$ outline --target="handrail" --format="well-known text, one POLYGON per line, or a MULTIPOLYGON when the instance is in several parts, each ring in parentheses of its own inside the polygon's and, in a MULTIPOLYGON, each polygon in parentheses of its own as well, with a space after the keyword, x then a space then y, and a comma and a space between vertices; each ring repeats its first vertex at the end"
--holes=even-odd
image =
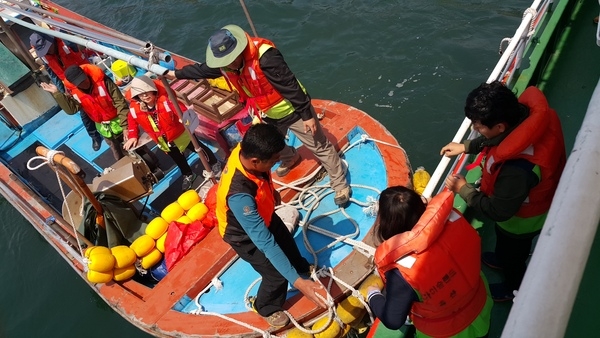
POLYGON ((587 112, 577 136, 572 153, 569 157, 558 186, 553 202, 514 304, 505 325, 502 337, 563 337, 566 329, 594 239, 600 219, 600 180, 592 174, 597 173, 600 163, 597 147, 600 142, 600 134, 596 131, 600 130, 600 80, 588 106, 587 112))
MULTIPOLYGON (((522 21, 506 49, 488 78, 486 82, 489 83, 496 80, 502 80, 510 68, 515 57, 523 54, 519 51, 524 49, 528 41, 528 35, 532 22, 537 25, 540 20, 532 21, 539 17, 548 9, 547 3, 551 0, 535 0, 530 7, 534 9, 541 9, 543 13, 538 13, 535 17, 531 11, 526 11, 522 21)), ((445 156, 443 156, 438 164, 429 181, 422 195, 427 198, 431 197, 436 187, 446 171, 451 159, 445 156)), ((451 142, 461 142, 464 138, 471 124, 471 120, 464 118, 457 132, 451 142)), ((461 160, 461 155, 454 160, 457 161, 461 160)), ((461 166, 457 166, 456 169, 462 169, 461 166)))
POLYGON ((125 61, 129 64, 145 69, 159 75, 163 75, 167 73, 168 69, 159 65, 160 64, 151 63, 135 55, 127 54, 82 38, 38 26, 13 17, 1 11, 0 12, 0 17, 33 30, 81 45, 89 49, 97 51, 121 60, 125 61))

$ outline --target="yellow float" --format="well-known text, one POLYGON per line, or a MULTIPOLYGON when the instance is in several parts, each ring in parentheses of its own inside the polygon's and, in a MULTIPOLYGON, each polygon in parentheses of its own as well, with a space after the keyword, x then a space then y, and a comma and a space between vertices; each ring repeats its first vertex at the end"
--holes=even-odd
POLYGON ((114 269, 113 275, 113 280, 119 282, 127 280, 131 278, 135 275, 136 271, 135 265, 130 265, 130 266, 119 268, 114 269))
POLYGON ((141 257, 141 264, 142 268, 147 269, 149 269, 158 263, 162 258, 162 254, 158 249, 154 248, 152 251, 143 257, 141 257))
POLYGON ((162 212, 161 211, 161 216, 167 223, 171 223, 171 222, 176 220, 183 215, 185 211, 178 202, 175 201, 164 208, 162 212))
POLYGON ((90 270, 87 273, 87 278, 89 282, 94 283, 106 283, 112 280, 113 278, 113 272, 112 270, 107 272, 101 272, 90 270))
POLYGON ((198 193, 194 190, 188 190, 180 195, 177 200, 177 201, 182 208, 186 211, 188 210, 196 204, 200 202, 201 202, 201 198, 198 193))
POLYGON ((167 231, 169 224, 164 218, 160 217, 156 217, 149 223, 148 224, 145 230, 145 234, 150 236, 151 237, 155 240, 159 238, 167 231))
POLYGON ((136 253, 137 257, 143 257, 147 255, 154 249, 156 244, 154 239, 151 236, 147 235, 142 235, 133 242, 130 246, 131 249, 136 253))
POLYGON ((200 202, 196 204, 187 211, 186 215, 193 221, 201 220, 205 218, 209 211, 208 207, 207 207, 204 203, 200 202))
POLYGON ((137 258, 135 251, 129 247, 124 245, 119 245, 121 246, 116 246, 110 249, 112 254, 115 258, 115 263, 114 268, 117 269, 125 268, 134 264, 137 258))
MULTIPOLYGON (((334 320, 332 320, 328 327, 323 331, 319 333, 314 334, 314 338, 336 338, 339 334, 341 332, 341 328, 338 322, 334 320)), ((313 324, 312 329, 314 331, 320 330, 326 325, 329 320, 328 316, 319 320, 313 324)))
POLYGON ((110 271, 114 268, 115 264, 115 258, 109 250, 107 254, 105 251, 100 252, 96 251, 88 257, 88 269, 98 272, 106 272, 110 271))
POLYGON ((167 235, 167 233, 164 233, 156 242, 156 247, 160 252, 164 253, 165 251, 165 243, 167 235))

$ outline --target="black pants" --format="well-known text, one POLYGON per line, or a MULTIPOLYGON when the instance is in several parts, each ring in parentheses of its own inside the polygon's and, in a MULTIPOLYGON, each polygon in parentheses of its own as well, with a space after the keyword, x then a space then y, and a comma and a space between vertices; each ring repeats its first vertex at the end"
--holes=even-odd
POLYGON ((117 135, 112 135, 108 138, 104 138, 106 142, 109 146, 111 150, 116 161, 117 161, 123 157, 124 157, 125 153, 123 149, 123 144, 124 136, 122 132, 121 134, 117 135))
POLYGON ((495 253, 499 264, 503 269, 505 277, 505 285, 510 290, 518 290, 526 270, 526 263, 532 248, 532 243, 534 238, 538 233, 519 235, 512 235, 503 230, 496 224, 495 228, 496 236, 496 244, 495 253))
MULTIPOLYGON (((288 285, 288 281, 278 272, 268 259, 251 241, 239 243, 230 243, 240 258, 250 263, 255 270, 260 274, 262 278, 255 301, 255 308, 261 316, 266 317, 278 311, 282 311, 286 298, 288 285)), ((274 212, 272 222, 269 228, 277 243, 281 248, 294 268, 300 273, 304 273, 309 271, 310 265, 306 259, 302 257, 296 244, 292 236, 281 219, 274 212)))
POLYGON ((80 110, 79 114, 81 118, 83 124, 89 136, 94 140, 100 140, 102 137, 97 130, 94 120, 93 122, 86 113, 80 110))
MULTIPOLYGON (((192 175, 192 170, 188 163, 185 154, 181 153, 178 147, 174 146, 170 146, 168 154, 173 160, 180 170, 183 175, 192 175)), ((209 148, 201 142, 196 139, 207 161, 211 166, 217 163, 217 158, 209 148)), ((193 152, 195 152, 194 146, 192 142, 190 142, 186 148, 193 152)))

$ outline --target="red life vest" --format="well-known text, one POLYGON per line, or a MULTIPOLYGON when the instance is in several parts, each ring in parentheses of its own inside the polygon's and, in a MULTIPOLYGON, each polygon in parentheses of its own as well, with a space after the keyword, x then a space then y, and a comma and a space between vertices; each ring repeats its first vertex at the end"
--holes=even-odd
POLYGON ((550 108, 544 94, 535 87, 528 87, 519 98, 519 102, 530 108, 530 115, 519 125, 498 145, 489 149, 486 158, 482 174, 481 185, 481 191, 489 196, 493 194, 495 181, 502 166, 507 160, 518 159, 525 159, 534 164, 539 166, 541 170, 540 182, 533 188, 515 216, 526 218, 545 214, 549 209, 563 169, 566 162, 566 157, 563 134, 559 118, 554 110, 550 108))
POLYGON ((117 117, 117 110, 114 105, 109 93, 104 82, 105 75, 102 69, 94 65, 88 64, 84 64, 79 66, 91 81, 92 90, 90 94, 87 94, 65 79, 64 84, 66 88, 80 104, 82 108, 87 114, 91 120, 97 123, 106 122, 110 121, 117 117))
POLYGON ((454 194, 450 192, 442 192, 434 197, 412 230, 394 236, 383 243, 376 249, 375 260, 380 276, 385 279, 385 272, 394 268, 399 270, 403 277, 419 295, 420 301, 412 304, 411 317, 416 328, 429 336, 447 337, 457 334, 469 326, 481 312, 486 302, 486 290, 484 282, 480 275, 480 237, 459 212, 453 209, 454 194))
POLYGON ((255 104, 258 109, 263 112, 267 112, 272 107, 284 100, 283 96, 273 87, 264 74, 260 67, 259 61, 261 54, 259 50, 263 46, 275 47, 271 41, 261 38, 251 37, 246 33, 249 43, 242 53, 244 63, 240 73, 223 68, 222 71, 229 83, 234 86, 243 102, 249 97, 253 98, 255 104))
MULTIPOLYGON (((166 137, 166 142, 174 141, 178 137, 185 132, 185 127, 179 119, 174 106, 172 102, 168 99, 168 95, 161 81, 157 80, 153 80, 157 90, 156 113, 158 124, 158 131, 156 131, 150 121, 151 117, 149 113, 141 110, 139 101, 131 99, 131 94, 129 90, 125 94, 126 99, 130 102, 130 114, 128 114, 128 123, 129 127, 128 134, 128 138, 138 138, 138 125, 157 143, 160 136, 166 137)), ((178 102, 181 111, 186 111, 187 109, 184 104, 178 102)))
POLYGON ((229 210, 227 203, 227 198, 232 194, 245 191, 230 191, 233 177, 235 173, 239 171, 250 181, 255 183, 257 187, 256 192, 254 196, 259 215, 263 218, 267 228, 270 224, 275 207, 274 187, 270 177, 270 172, 268 173, 269 177, 268 179, 256 176, 246 171, 239 160, 241 146, 238 144, 232 151, 225 167, 222 172, 217 192, 217 202, 216 213, 221 236, 224 236, 228 226, 235 224, 239 225, 229 210))
POLYGON ((65 80, 64 70, 71 66, 76 65, 88 64, 89 63, 83 53, 73 50, 62 41, 61 39, 55 38, 55 42, 57 54, 47 54, 42 58, 54 73, 63 81, 65 80))

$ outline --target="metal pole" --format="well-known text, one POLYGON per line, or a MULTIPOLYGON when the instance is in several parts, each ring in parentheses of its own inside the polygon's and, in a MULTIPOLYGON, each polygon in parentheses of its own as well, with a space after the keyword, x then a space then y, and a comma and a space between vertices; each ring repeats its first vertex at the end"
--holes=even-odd
POLYGON ((15 46, 18 50, 20 54, 24 57, 29 66, 32 71, 39 71, 40 66, 36 63, 31 54, 25 47, 20 39, 16 37, 10 28, 3 19, 0 19, 0 27, 7 35, 11 41, 15 46))
POLYGON ((247 19, 255 37, 258 37, 255 27, 251 18, 248 10, 245 4, 244 0, 240 0, 240 3, 243 9, 247 19))
POLYGON ((157 64, 152 64, 145 60, 137 56, 121 52, 85 39, 60 32, 44 28, 12 17, 0 11, 0 16, 27 28, 68 41, 81 45, 85 47, 105 54, 127 62, 127 63, 150 71, 159 75, 163 75, 167 73, 168 69, 157 64))
MULTIPOLYGON (((194 146, 195 151, 198 155, 202 163, 205 170, 209 172, 211 181, 215 184, 217 184, 216 178, 212 174, 212 169, 210 165, 207 160, 207 154, 205 154, 203 149, 199 145, 197 140, 194 134, 186 127, 185 128, 186 131, 190 136, 191 141, 194 146)), ((174 93, 167 80, 164 76, 159 76, 159 77, 165 88, 167 92, 169 99, 173 104, 181 122, 183 119, 183 113, 179 107, 177 98, 174 93)))

